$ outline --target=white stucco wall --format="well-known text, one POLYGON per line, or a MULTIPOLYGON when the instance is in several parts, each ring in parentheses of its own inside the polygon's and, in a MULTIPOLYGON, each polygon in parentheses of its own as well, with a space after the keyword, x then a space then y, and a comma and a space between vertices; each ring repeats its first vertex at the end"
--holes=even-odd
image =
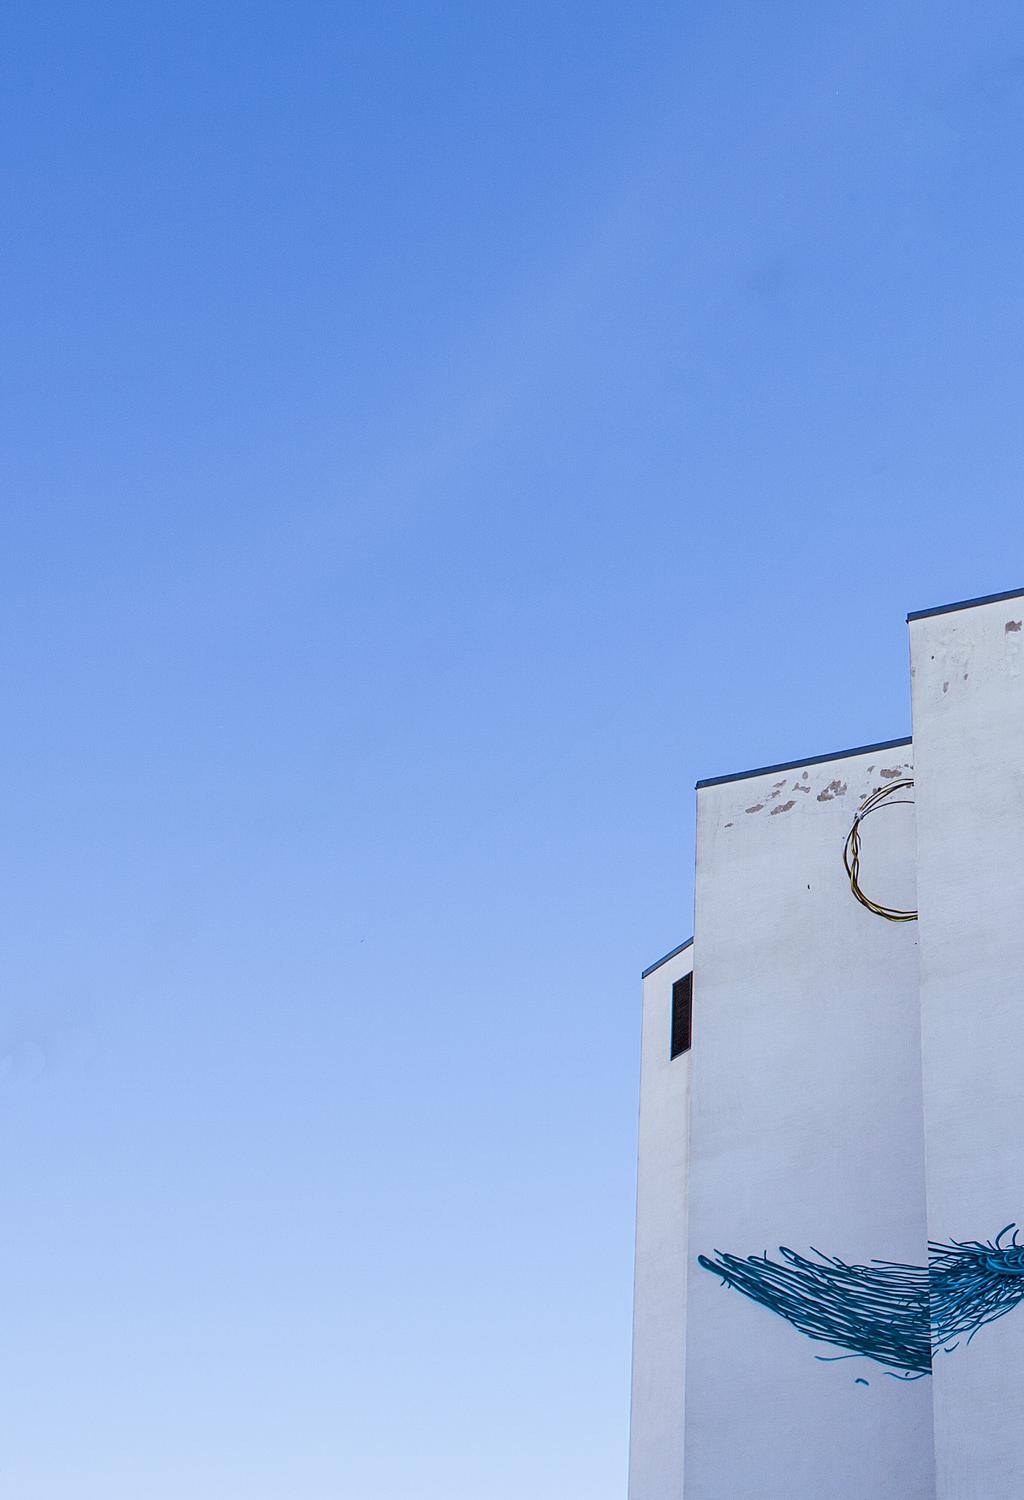
MULTIPOLYGON (((905 745, 704 787, 698 794, 698 857, 695 938, 699 959, 692 1070, 686 1366, 685 1500, 933 1500, 931 1382, 903 1382, 866 1357, 821 1362, 843 1351, 810 1338, 695 1263, 700 1254, 777 1255, 778 1246, 819 1251, 857 1265, 881 1258, 924 1265, 926 1258, 916 923, 895 925, 869 913, 852 898, 840 858, 855 808, 872 789, 910 766, 911 749, 905 745)), ((872 895, 896 905, 915 905, 913 808, 900 806, 874 815, 864 830, 864 885, 872 895)))
POLYGON ((629 1500, 681 1500, 683 1477, 684 1352, 686 1304, 686 1188, 688 1145, 690 1051, 670 1059, 671 997, 673 983, 693 970, 693 943, 649 971, 644 979, 638 1165, 631 1416, 630 1427, 629 1500))
MULTIPOLYGON (((917 765, 918 859, 929 1232, 934 1241, 987 1241, 1012 1220, 1024 1220, 1024 653, 1024 597, 937 614, 911 622, 915 756, 917 765)), ((938 1500, 985 1500, 1024 1493, 1024 1305, 934 1360, 935 1438, 938 1500)))

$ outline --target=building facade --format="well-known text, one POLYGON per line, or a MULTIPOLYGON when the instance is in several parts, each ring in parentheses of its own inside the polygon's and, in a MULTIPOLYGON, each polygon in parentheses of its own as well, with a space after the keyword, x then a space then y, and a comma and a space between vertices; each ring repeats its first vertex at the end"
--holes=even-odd
POLYGON ((644 974, 629 1500, 980 1500, 1024 1494, 1024 1401, 1016 1394, 1024 1335, 1024 1195, 1024 1014, 1016 997, 1024 964, 1024 871, 1024 593, 1009 593, 910 616, 913 738, 698 783, 695 938, 644 974))

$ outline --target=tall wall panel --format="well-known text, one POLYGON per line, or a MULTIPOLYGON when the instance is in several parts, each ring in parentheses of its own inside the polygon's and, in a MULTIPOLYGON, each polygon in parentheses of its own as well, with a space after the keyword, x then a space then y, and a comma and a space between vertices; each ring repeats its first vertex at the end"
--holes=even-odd
MULTIPOLYGON (((856 809, 871 792, 911 775, 909 744, 703 786, 698 795, 698 855, 695 944, 699 959, 694 1009, 686 1371, 685 1498, 697 1500, 933 1500, 931 1380, 900 1364, 899 1338, 926 1338, 892 1303, 892 1287, 904 1273, 883 1273, 881 1295, 874 1290, 872 1261, 909 1264, 910 1285, 919 1287, 926 1255, 916 923, 890 923, 856 901, 841 863, 844 843, 856 809)), ((863 821, 861 884, 869 896, 894 907, 914 905, 914 810, 904 797, 863 821)))
POLYGON ((632 1390, 630 1433, 629 1500, 681 1500, 683 1477, 684 1352, 687 1267, 686 1226, 690 1051, 670 1057, 672 986, 694 969, 692 944, 646 973, 644 983, 637 1201, 632 1390))
POLYGON ((1024 599, 1018 596, 912 619, 913 710, 917 785, 921 966, 929 1229, 932 1240, 950 1247, 933 1269, 933 1313, 946 1348, 934 1360, 935 1441, 939 1500, 985 1500, 1024 1492, 1024 1259, 1003 1226, 1024 1220, 1024 599))

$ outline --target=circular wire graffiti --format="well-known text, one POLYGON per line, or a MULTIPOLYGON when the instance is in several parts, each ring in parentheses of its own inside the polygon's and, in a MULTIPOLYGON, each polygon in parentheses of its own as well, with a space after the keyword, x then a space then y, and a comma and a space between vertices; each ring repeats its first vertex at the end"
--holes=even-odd
POLYGON ((861 825, 865 818, 882 807, 913 804, 913 797, 900 797, 894 794, 913 788, 914 784, 913 778, 905 778, 877 789, 863 802, 856 814, 844 847, 843 861, 853 894, 859 902, 874 914, 893 922, 907 922, 917 920, 918 912, 887 906, 866 895, 860 884, 861 825))

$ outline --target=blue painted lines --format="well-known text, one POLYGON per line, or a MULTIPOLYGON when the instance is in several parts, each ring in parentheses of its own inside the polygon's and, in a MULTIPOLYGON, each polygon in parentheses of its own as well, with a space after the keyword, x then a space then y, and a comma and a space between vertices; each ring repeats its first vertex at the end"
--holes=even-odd
POLYGON ((927 1267, 880 1261, 854 1266, 812 1249, 808 1257, 781 1246, 776 1261, 765 1255, 742 1258, 719 1252, 698 1258, 701 1266, 719 1276, 725 1286, 732 1287, 782 1317, 808 1337, 848 1351, 845 1355, 823 1356, 819 1359, 865 1356, 911 1380, 929 1374, 934 1353, 953 1352, 963 1337, 969 1343, 982 1327, 1009 1312, 1024 1299, 1024 1246, 1018 1246, 1015 1225, 1009 1224, 991 1241, 932 1243, 927 1267), (1009 1245, 1002 1243, 1011 1230, 1015 1232, 1009 1245))

